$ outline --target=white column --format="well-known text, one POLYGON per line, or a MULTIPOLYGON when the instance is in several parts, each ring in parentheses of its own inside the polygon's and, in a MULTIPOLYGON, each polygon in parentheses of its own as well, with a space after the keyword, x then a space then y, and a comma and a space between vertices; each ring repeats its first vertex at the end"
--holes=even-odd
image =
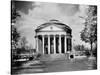
POLYGON ((50 54, 50 36, 48 34, 48 54, 50 54))
POLYGON ((44 53, 44 35, 42 35, 42 39, 43 49, 43 55, 44 53))
POLYGON ((68 45, 67 44, 67 35, 66 38, 66 53, 68 50, 67 49, 68 45))
POLYGON ((38 45, 38 35, 36 38, 36 52, 40 51, 37 49, 39 48, 38 45))
POLYGON ((54 34, 54 42, 53 40, 54 44, 54 54, 56 54, 56 43, 55 39, 56 41, 56 36, 54 34))
POLYGON ((61 53, 61 35, 59 35, 59 53, 61 53))
POLYGON ((67 52, 66 48, 67 50, 66 46, 67 48, 66 42, 66 34, 65 37, 65 43, 64 41, 65 45, 65 53, 67 52))

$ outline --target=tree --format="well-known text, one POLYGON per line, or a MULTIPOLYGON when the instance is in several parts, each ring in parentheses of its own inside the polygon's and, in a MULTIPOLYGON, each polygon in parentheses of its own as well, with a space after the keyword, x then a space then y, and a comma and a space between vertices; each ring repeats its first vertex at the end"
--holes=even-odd
POLYGON ((16 49, 18 44, 18 41, 20 37, 20 32, 19 34, 15 25, 17 18, 21 16, 20 15, 16 9, 14 5, 14 1, 12 1, 12 5, 11 14, 11 44, 13 45, 11 45, 13 49, 16 49))
POLYGON ((22 37, 20 41, 21 48, 25 50, 27 46, 26 47, 27 42, 26 37, 22 37))
POLYGON ((87 17, 85 19, 85 24, 84 22, 85 27, 81 32, 81 36, 80 34, 82 41, 84 41, 90 43, 91 47, 91 53, 90 51, 92 57, 92 44, 97 41, 97 7, 95 6, 89 6, 87 13, 87 17))
POLYGON ((16 27, 15 26, 11 26, 12 30, 10 31, 12 32, 11 35, 12 47, 14 49, 18 48, 17 47, 20 36, 20 35, 17 31, 16 27))
POLYGON ((11 60, 12 64, 11 65, 15 64, 13 62, 13 60, 18 58, 17 52, 18 50, 18 42, 20 37, 20 33, 18 33, 18 31, 15 25, 18 17, 20 17, 20 15, 16 9, 14 5, 14 1, 10 1, 12 2, 11 5, 12 3, 11 12, 11 55, 12 53, 11 60))
POLYGON ((85 49, 84 45, 77 45, 73 47, 75 48, 74 49, 77 51, 84 51, 85 49))
POLYGON ((11 9, 11 23, 16 23, 17 16, 18 17, 20 17, 21 16, 16 9, 14 1, 11 1, 12 6, 11 9))

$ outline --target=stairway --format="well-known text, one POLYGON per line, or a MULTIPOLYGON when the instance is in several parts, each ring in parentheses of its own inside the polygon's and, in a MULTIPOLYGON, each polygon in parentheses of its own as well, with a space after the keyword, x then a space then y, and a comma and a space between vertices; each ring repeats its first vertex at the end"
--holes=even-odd
POLYGON ((42 55, 43 56, 39 59, 42 61, 51 61, 60 60, 64 60, 68 59, 69 55, 70 54, 46 54, 42 55))

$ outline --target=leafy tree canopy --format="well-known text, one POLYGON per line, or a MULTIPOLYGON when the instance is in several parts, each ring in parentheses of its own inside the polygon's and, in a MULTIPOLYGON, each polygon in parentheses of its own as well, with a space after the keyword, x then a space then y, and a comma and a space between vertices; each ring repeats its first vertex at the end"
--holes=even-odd
POLYGON ((85 24, 84 22, 85 28, 82 30, 81 35, 81 39, 86 42, 90 42, 89 43, 97 41, 97 7, 95 6, 89 6, 87 14, 87 17, 85 19, 85 24))

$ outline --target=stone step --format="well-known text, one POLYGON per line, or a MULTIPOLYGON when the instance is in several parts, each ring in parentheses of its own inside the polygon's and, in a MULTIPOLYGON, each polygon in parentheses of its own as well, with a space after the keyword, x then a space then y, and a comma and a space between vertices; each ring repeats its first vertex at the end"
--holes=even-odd
POLYGON ((46 54, 41 57, 41 61, 51 61, 60 60, 64 60, 69 58, 69 54, 46 54))

